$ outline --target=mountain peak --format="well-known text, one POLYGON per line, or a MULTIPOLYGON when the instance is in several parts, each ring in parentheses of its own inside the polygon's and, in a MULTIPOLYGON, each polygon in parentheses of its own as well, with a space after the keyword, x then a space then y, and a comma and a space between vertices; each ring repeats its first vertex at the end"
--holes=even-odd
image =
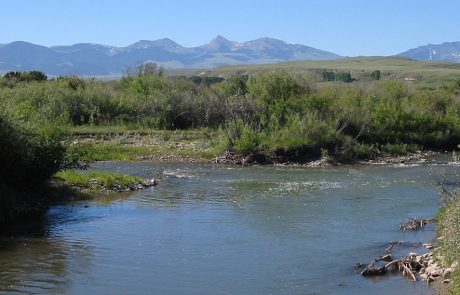
POLYGON ((211 42, 231 42, 231 41, 221 35, 218 35, 212 39, 211 42))
POLYGON ((149 40, 141 40, 128 46, 128 48, 133 49, 143 49, 156 48, 160 48, 169 51, 169 50, 173 50, 178 48, 182 48, 182 46, 172 40, 168 38, 161 38, 163 39, 158 39, 153 41, 149 40))
POLYGON ((153 41, 147 40, 139 40, 139 41, 132 44, 126 47, 129 47, 127 48, 139 49, 143 49, 151 47, 153 45, 153 41))
POLYGON ((238 44, 237 42, 231 41, 220 35, 218 35, 207 44, 200 47, 202 48, 213 51, 227 51, 231 50, 234 46, 238 44))

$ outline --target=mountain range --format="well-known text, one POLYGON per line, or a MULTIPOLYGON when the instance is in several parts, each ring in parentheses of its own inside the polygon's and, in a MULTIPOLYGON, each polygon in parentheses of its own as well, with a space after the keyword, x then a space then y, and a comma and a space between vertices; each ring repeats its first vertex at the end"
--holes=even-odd
POLYGON ((340 58, 337 54, 298 44, 290 44, 283 41, 271 38, 262 38, 241 43, 228 40, 221 36, 217 36, 207 44, 196 47, 184 47, 167 38, 153 41, 142 40, 125 47, 119 47, 88 43, 82 43, 69 46, 59 46, 47 47, 20 41, 0 45, 0 71, 4 72, 13 70, 17 71, 26 70, 39 70, 52 75, 67 75, 71 74, 95 76, 110 75, 121 75, 127 68, 132 67, 141 62, 151 61, 168 68, 206 68, 224 65, 274 63, 293 60, 328 60, 340 58))
MULTIPOLYGON (((326 51, 299 44, 292 44, 272 38, 262 38, 241 43, 228 40, 221 36, 217 36, 207 44, 196 47, 185 47, 167 38, 152 41, 142 40, 125 47, 119 47, 89 43, 81 43, 68 46, 57 46, 47 47, 22 41, 17 41, 7 44, 0 44, 0 72, 32 70, 39 70, 51 75, 111 76, 119 76, 128 69, 133 67, 142 62, 152 61, 167 68, 208 68, 226 65, 269 64, 297 60, 330 60, 342 58, 339 55, 326 51)), ((408 50, 398 55, 410 59, 424 61, 441 61, 460 62, 460 42, 447 42, 442 44, 431 44, 408 50)))
POLYGON ((441 61, 460 62, 460 42, 447 42, 440 44, 430 44, 411 49, 398 55, 405 57, 415 60, 426 61, 441 61))

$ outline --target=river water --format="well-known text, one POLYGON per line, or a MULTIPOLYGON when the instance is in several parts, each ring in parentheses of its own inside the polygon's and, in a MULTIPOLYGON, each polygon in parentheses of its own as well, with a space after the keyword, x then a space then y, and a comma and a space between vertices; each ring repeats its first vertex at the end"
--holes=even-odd
MULTIPOLYGON (((399 232, 399 225, 402 220, 412 217, 430 218, 436 215, 439 207, 438 191, 433 187, 429 172, 436 175, 451 168, 447 165, 426 163, 412 166, 349 166, 325 168, 259 167, 233 167, 196 164, 128 163, 100 163, 91 168, 135 174, 144 177, 162 177, 162 182, 158 186, 127 195, 102 196, 92 200, 53 206, 42 220, 26 231, 0 238, 0 294, 278 294, 433 294, 434 291, 421 282, 413 283, 396 274, 373 279, 362 277, 354 267, 357 262, 368 263, 371 259, 381 256, 389 241, 429 242, 435 238, 434 225, 417 232, 399 232)), ((422 248, 395 249, 395 253, 424 252, 422 248)))

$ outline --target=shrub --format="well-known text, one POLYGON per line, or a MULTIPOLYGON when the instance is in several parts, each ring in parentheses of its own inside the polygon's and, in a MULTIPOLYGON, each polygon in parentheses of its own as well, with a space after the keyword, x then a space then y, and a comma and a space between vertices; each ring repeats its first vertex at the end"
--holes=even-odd
POLYGON ((41 184, 60 169, 78 167, 78 159, 66 153, 67 149, 65 143, 67 135, 61 128, 49 125, 37 127, 14 126, 0 115, 0 161, 2 164, 0 167, 0 181, 11 185, 15 187, 32 187, 41 184))

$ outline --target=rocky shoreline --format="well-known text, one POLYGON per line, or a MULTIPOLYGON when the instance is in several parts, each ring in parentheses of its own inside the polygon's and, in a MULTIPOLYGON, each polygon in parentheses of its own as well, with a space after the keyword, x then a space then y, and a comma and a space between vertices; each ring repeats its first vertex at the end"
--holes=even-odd
MULTIPOLYGON (((321 157, 304 163, 294 162, 280 162, 269 160, 264 154, 253 154, 248 156, 244 156, 231 151, 226 151, 221 155, 213 159, 211 162, 215 164, 238 165, 267 165, 282 166, 305 167, 317 167, 338 166, 343 164, 336 161, 330 157, 321 157)), ((371 165, 380 165, 403 164, 412 164, 424 162, 440 154, 439 152, 429 151, 422 152, 418 152, 402 156, 383 156, 373 159, 356 161, 348 164, 371 165)))

